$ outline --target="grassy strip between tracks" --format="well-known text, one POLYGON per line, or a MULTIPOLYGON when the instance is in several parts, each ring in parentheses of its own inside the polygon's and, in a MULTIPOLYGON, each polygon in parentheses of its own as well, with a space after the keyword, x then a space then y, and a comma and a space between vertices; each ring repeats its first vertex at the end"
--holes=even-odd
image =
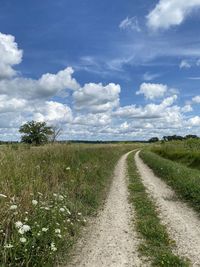
POLYGON ((189 263, 183 259, 175 255, 172 251, 175 244, 169 237, 165 226, 161 224, 158 214, 157 209, 153 201, 148 194, 143 184, 139 173, 135 164, 134 157, 134 152, 128 156, 128 171, 130 184, 129 185, 130 194, 130 198, 135 210, 136 217, 135 221, 137 230, 140 234, 142 239, 139 249, 140 253, 145 256, 146 259, 151 261, 151 266, 178 267, 184 267, 189 266, 189 263))

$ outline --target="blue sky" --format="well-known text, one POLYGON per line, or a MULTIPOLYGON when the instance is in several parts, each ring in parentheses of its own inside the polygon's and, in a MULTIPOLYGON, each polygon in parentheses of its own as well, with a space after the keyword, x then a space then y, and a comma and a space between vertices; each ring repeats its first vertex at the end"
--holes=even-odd
POLYGON ((200 76, 200 39, 199 16, 200 0, 192 0, 188 2, 176 0, 157 0, 153 1, 135 0, 124 1, 120 0, 74 0, 40 1, 22 0, 16 3, 10 0, 1 0, 0 21, 0 139, 9 140, 19 140, 17 129, 21 124, 31 119, 47 121, 50 125, 57 125, 63 129, 62 139, 117 140, 124 140, 147 139, 155 135, 161 137, 168 134, 198 134, 200 127, 200 94, 199 90, 200 76))

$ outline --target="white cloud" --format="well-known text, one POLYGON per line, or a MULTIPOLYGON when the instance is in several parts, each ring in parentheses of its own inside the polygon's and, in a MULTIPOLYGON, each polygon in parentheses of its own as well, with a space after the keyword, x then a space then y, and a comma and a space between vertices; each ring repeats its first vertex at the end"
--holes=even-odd
POLYGON ((152 103, 147 105, 143 107, 141 106, 137 107, 136 105, 127 106, 118 108, 116 112, 114 112, 114 115, 118 116, 118 117, 130 119, 136 118, 145 119, 154 119, 163 117, 163 113, 164 115, 168 109, 166 109, 173 105, 174 101, 175 102, 177 98, 177 96, 175 95, 164 99, 161 103, 157 105, 152 103))
POLYGON ((186 60, 182 60, 180 63, 179 67, 182 69, 185 68, 186 69, 191 68, 191 64, 187 61, 186 60))
POLYGON ((16 72, 13 68, 13 66, 20 63, 22 59, 22 50, 19 50, 16 42, 14 36, 0 33, 0 60, 1 58, 0 65, 0 78, 8 78, 13 76, 17 73, 16 72))
POLYGON ((194 117, 190 119, 189 119, 188 123, 192 126, 200 126, 200 117, 198 116, 196 116, 194 117))
POLYGON ((192 101, 196 103, 200 103, 200 96, 196 96, 192 98, 192 101))
POLYGON ((193 111, 193 109, 191 105, 189 104, 185 105, 185 106, 181 108, 181 111, 184 113, 188 113, 193 111))
POLYGON ((129 29, 134 30, 138 32, 141 32, 141 29, 139 25, 138 21, 136 17, 132 17, 130 18, 128 17, 123 20, 121 22, 119 26, 119 28, 125 30, 129 29))
POLYGON ((180 25, 188 15, 192 12, 194 8, 199 8, 200 6, 200 0, 191 0, 187 1, 183 0, 159 0, 158 4, 155 7, 148 15, 147 18, 147 24, 150 28, 154 30, 161 29, 167 29, 171 27, 171 26, 180 25))
POLYGON ((119 94, 121 90, 120 85, 112 83, 109 84, 105 86, 102 85, 102 83, 97 84, 93 83, 88 83, 90 84, 85 84, 84 87, 80 88, 80 89, 74 92, 73 97, 76 110, 87 110, 91 112, 98 113, 109 111, 110 111, 119 106, 119 94))
POLYGON ((146 72, 145 74, 144 72, 143 79, 146 81, 151 81, 161 76, 160 74, 146 72))
POLYGON ((0 93, 3 94, 19 96, 23 96, 23 97, 28 99, 39 98, 47 98, 55 95, 63 90, 68 89, 74 90, 79 88, 80 86, 72 76, 73 72, 73 68, 69 67, 63 70, 62 70, 55 74, 51 74, 49 73, 42 75, 40 79, 39 80, 29 79, 21 77, 17 77, 12 79, 4 79, 0 80, 0 93))
POLYGON ((137 95, 142 94, 144 94, 145 98, 148 99, 152 100, 154 99, 163 97, 165 93, 166 93, 168 89, 167 85, 160 84, 146 83, 142 83, 140 87, 139 91, 136 92, 137 95))
POLYGON ((35 109, 33 119, 37 121, 43 121, 54 124, 61 123, 67 123, 72 122, 72 118, 73 118, 71 109, 68 106, 58 102, 52 101, 47 101, 41 105, 37 106, 35 109))

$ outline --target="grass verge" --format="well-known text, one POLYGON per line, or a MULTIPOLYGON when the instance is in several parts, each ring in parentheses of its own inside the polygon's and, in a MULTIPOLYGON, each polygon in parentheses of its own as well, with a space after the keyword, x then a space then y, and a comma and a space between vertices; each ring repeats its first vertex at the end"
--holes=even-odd
POLYGON ((154 153, 145 150, 140 153, 141 157, 144 161, 154 172, 157 175, 164 180, 169 185, 174 189, 178 196, 186 201, 200 214, 200 171, 193 169, 187 167, 183 165, 164 158, 154 153))
POLYGON ((0 214, 1 218, 0 225, 0 266, 3 267, 35 267, 46 267, 54 266, 55 262, 60 262, 60 259, 68 259, 66 255, 71 248, 78 235, 81 227, 86 221, 87 216, 95 213, 105 195, 111 179, 110 178, 117 161, 122 154, 133 149, 135 145, 51 145, 40 147, 29 147, 21 145, 14 147, 5 147, 0 150, 0 214))
POLYGON ((136 216, 136 226, 137 230, 141 235, 143 240, 141 244, 139 249, 140 253, 150 259, 152 263, 152 266, 177 267, 185 267, 190 265, 185 261, 177 256, 173 254, 172 250, 174 245, 174 243, 169 237, 165 226, 161 224, 160 220, 157 213, 156 207, 152 200, 147 193, 143 184, 140 176, 137 170, 133 156, 131 153, 128 158, 128 172, 130 184, 129 186, 130 194, 130 198, 135 210, 136 216))

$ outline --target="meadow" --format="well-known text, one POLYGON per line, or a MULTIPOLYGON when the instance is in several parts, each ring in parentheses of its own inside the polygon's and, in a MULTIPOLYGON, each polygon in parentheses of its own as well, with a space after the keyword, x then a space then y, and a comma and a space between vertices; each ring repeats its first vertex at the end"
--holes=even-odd
POLYGON ((189 140, 182 141, 178 141, 164 142, 158 145, 154 145, 151 149, 151 151, 165 158, 181 163, 190 168, 195 168, 200 170, 200 139, 187 139, 189 140))
POLYGON ((113 170, 116 163, 120 156, 126 152, 134 149, 135 145, 115 144, 109 145, 59 144, 34 147, 24 145, 4 146, 0 146, 0 214, 1 218, 0 227, 0 266, 4 267, 11 266, 38 266, 53 266, 68 260, 68 255, 75 241, 79 235, 81 227, 87 223, 87 217, 95 214, 97 209, 105 197, 109 187, 113 170))
POLYGON ((170 185, 176 192, 178 196, 186 201, 199 213, 200 213, 200 153, 200 139, 189 139, 191 140, 180 141, 176 141, 168 142, 160 144, 156 144, 141 152, 141 156, 144 161, 154 172, 157 175, 170 185))

